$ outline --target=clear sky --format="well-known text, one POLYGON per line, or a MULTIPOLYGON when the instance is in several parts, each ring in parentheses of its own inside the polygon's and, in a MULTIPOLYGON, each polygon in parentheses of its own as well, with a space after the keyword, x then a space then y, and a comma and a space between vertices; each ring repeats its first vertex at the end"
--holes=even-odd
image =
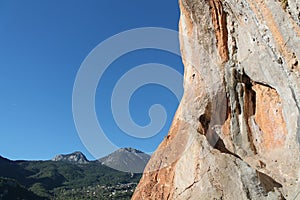
MULTIPOLYGON (((43 0, 0 0, 0 145, 0 155, 12 159, 28 159, 32 160, 49 159, 57 154, 81 151, 90 159, 94 159, 79 139, 74 123, 72 112, 72 91, 77 72, 86 56, 101 42, 113 35, 129 29, 143 27, 161 27, 178 30, 179 10, 177 0, 85 0, 43 0)), ((153 151, 167 133, 175 111, 178 105, 178 101, 170 91, 158 85, 146 85, 135 92, 130 102, 130 111, 133 118, 138 124, 143 125, 149 123, 148 112, 149 106, 155 103, 164 105, 168 113, 167 123, 159 134, 147 140, 141 140, 128 137, 118 128, 112 118, 109 95, 104 95, 111 92, 114 85, 124 72, 139 64, 155 62, 171 66, 182 74, 183 69, 180 57, 162 51, 147 49, 146 50, 133 52, 116 60, 107 71, 99 83, 99 91, 96 95, 97 116, 104 121, 100 121, 107 136, 120 147, 126 147, 130 146, 148 152, 153 151)))

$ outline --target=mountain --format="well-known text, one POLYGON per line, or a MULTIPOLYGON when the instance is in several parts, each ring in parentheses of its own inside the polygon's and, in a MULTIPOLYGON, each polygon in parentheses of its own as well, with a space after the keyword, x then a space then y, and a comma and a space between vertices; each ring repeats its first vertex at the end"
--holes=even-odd
POLYGON ((179 26, 180 49, 184 66, 184 95, 174 118, 168 135, 152 155, 132 199, 137 200, 143 199, 180 200, 193 199, 252 200, 296 200, 300 199, 300 66, 300 0, 179 0, 181 12, 179 26))
POLYGON ((21 199, 24 200, 42 200, 43 198, 26 189, 25 187, 20 185, 17 181, 13 179, 5 178, 0 177, 0 199, 3 200, 21 199))
POLYGON ((46 161, 12 161, 0 156, 0 199, 32 199, 36 200, 41 199, 56 199, 60 200, 75 199, 123 199, 129 200, 142 174, 134 173, 129 173, 116 170, 106 166, 97 161, 88 161, 82 153, 78 152, 69 154, 56 156, 55 159, 46 161))
POLYGON ((98 162, 102 163, 102 164, 114 169, 125 172, 140 173, 142 173, 144 169, 150 158, 151 157, 147 154, 146 154, 141 151, 131 148, 122 148, 110 154, 109 155, 98 160, 98 162))
POLYGON ((1 156, 0 157, 0 163, 3 162, 8 162, 10 160, 1 156))
POLYGON ((56 156, 51 160, 54 161, 63 161, 72 163, 83 164, 87 164, 89 161, 88 160, 82 152, 76 151, 78 152, 76 152, 69 154, 61 154, 56 156))
MULTIPOLYGON (((150 158, 150 156, 141 151, 137 150, 133 148, 122 148, 104 157, 97 160, 96 162, 101 163, 101 164, 109 167, 123 172, 142 173, 144 169, 150 158)), ((66 162, 76 164, 87 164, 93 162, 88 160, 83 153, 77 151, 77 152, 72 153, 68 154, 61 154, 56 156, 51 160, 56 162, 59 161, 66 162)))

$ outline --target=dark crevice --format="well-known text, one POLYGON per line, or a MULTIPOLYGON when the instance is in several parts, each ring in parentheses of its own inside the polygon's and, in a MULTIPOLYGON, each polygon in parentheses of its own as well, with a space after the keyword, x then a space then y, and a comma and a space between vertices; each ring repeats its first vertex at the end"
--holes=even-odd
POLYGON ((286 200, 286 199, 281 192, 280 199, 278 200, 286 200))
POLYGON ((194 181, 193 183, 186 187, 183 191, 178 194, 178 196, 179 196, 189 189, 193 187, 194 185, 195 184, 199 182, 200 181, 194 181))
POLYGON ((252 90, 252 86, 253 86, 252 82, 249 76, 245 73, 244 73, 242 74, 241 75, 241 82, 244 83, 247 89, 252 90))
POLYGON ((246 84, 245 85, 244 104, 244 113, 247 125, 248 135, 248 140, 250 144, 250 147, 254 154, 257 154, 257 150, 254 143, 254 138, 251 130, 250 127, 249 121, 250 117, 255 115, 256 113, 256 93, 253 89, 254 84, 255 84, 251 79, 246 73, 243 73, 241 79, 242 83, 246 84))
POLYGON ((273 90, 277 90, 275 88, 267 84, 260 82, 254 82, 254 84, 258 84, 273 90))
POLYGON ((207 133, 211 119, 211 111, 212 107, 211 102, 208 102, 208 103, 205 110, 204 114, 200 115, 199 119, 200 125, 198 129, 198 132, 204 135, 207 133))
POLYGON ((252 199, 251 198, 250 192, 248 188, 246 188, 246 195, 248 199, 252 199))
POLYGON ((209 119, 208 116, 204 114, 199 117, 199 122, 201 123, 204 130, 205 133, 208 129, 210 121, 210 117, 209 119))
POLYGON ((282 188, 282 184, 281 184, 277 182, 271 177, 261 172, 257 171, 257 175, 261 185, 264 190, 266 196, 270 191, 275 192, 275 188, 282 188))
POLYGON ((214 146, 215 149, 217 149, 222 153, 228 154, 233 156, 239 159, 241 159, 239 156, 233 153, 227 149, 222 139, 220 137, 217 142, 214 146))
POLYGON ((253 92, 251 96, 251 99, 250 99, 252 103, 253 107, 252 105, 253 110, 252 111, 252 115, 255 115, 256 111, 256 91, 255 93, 252 89, 253 92))
POLYGON ((244 103, 248 103, 248 105, 245 105, 246 108, 245 112, 250 116, 247 116, 248 118, 253 115, 255 115, 256 107, 256 93, 252 88, 254 84, 253 83, 253 82, 247 74, 243 73, 241 76, 241 84, 242 82, 245 86, 244 94, 243 94, 246 98, 244 103))
MULTIPOLYGON (((237 81, 234 81, 233 85, 230 87, 232 87, 231 89, 233 93, 233 95, 231 96, 233 96, 235 100, 234 103, 236 104, 234 112, 235 113, 238 115, 240 115, 242 110, 241 107, 238 97, 237 92, 236 94, 237 81)), ((233 70, 231 75, 233 80, 240 80, 241 74, 235 69, 233 70)))
POLYGON ((167 198, 167 200, 170 199, 171 193, 168 193, 167 198))
POLYGON ((266 163, 262 162, 264 161, 259 160, 260 168, 265 168, 266 167, 266 163))

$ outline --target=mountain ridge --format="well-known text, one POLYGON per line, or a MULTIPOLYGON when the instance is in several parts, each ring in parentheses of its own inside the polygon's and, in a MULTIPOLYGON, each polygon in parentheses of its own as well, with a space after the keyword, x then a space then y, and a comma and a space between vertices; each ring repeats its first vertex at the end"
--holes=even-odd
MULTIPOLYGON (((92 161, 88 161, 82 152, 75 151, 75 152, 68 154, 59 154, 64 156, 60 159, 54 159, 56 156, 51 160, 37 161, 18 160, 14 161, 8 159, 0 156, 0 191, 9 191, 3 195, 0 194, 0 199, 8 199, 12 196, 15 197, 14 190, 20 191, 23 195, 18 196, 18 198, 29 199, 53 199, 55 195, 55 199, 74 199, 74 197, 82 199, 89 199, 93 198, 106 199, 111 199, 111 194, 117 199, 130 199, 131 196, 142 174, 124 172, 116 170, 102 164, 96 160, 92 161), (36 198, 26 198, 31 195, 36 195, 36 198)), ((134 154, 140 152, 131 148, 126 150, 126 151, 130 150, 134 154)))
POLYGON ((50 160, 54 161, 64 161, 73 163, 86 164, 89 162, 89 161, 83 153, 79 151, 75 151, 75 152, 67 154, 59 154, 55 156, 55 157, 50 160))
POLYGON ((66 154, 59 154, 57 155, 53 158, 51 160, 56 162, 59 161, 72 163, 77 164, 87 164, 91 162, 96 162, 119 171, 137 173, 142 173, 144 169, 150 158, 150 155, 147 154, 139 150, 129 147, 124 147, 126 148, 121 148, 101 158, 94 160, 88 160, 85 155, 81 152, 80 151, 76 151, 72 153, 66 154))

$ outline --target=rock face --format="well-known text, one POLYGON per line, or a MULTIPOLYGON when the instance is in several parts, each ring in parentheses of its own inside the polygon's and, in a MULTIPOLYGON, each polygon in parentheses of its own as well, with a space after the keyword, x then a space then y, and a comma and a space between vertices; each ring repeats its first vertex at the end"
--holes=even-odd
POLYGON ((87 164, 89 162, 85 156, 82 152, 77 152, 79 151, 69 154, 61 154, 56 156, 51 160, 54 161, 61 161, 73 163, 78 164, 87 164))
POLYGON ((146 154, 141 151, 131 148, 122 148, 98 160, 100 163, 114 169, 125 172, 139 173, 143 173, 144 169, 150 158, 151 157, 147 154, 146 154))
POLYGON ((185 68, 184 83, 185 92, 174 119, 168 135, 153 155, 145 170, 142 178, 132 198, 136 200, 144 199, 174 199, 178 200, 193 199, 226 199, 230 200, 259 199, 300 199, 300 96, 300 0, 180 0, 181 15, 179 27, 182 57, 185 68))

